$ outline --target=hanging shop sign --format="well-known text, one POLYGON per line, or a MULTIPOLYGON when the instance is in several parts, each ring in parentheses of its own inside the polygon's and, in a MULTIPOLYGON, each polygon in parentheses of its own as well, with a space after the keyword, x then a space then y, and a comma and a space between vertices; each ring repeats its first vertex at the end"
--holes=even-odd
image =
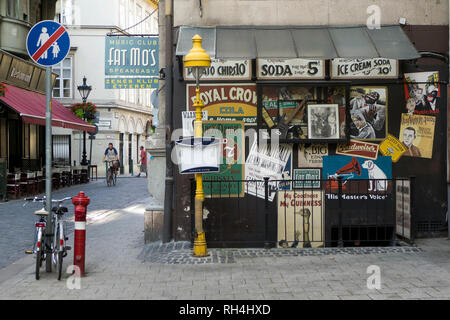
POLYGON ((222 139, 222 145, 223 147, 219 172, 204 174, 203 177, 204 181, 203 185, 205 197, 240 197, 244 196, 244 179, 245 149, 244 122, 240 121, 206 121, 202 123, 203 129, 203 135, 206 137, 214 137, 222 139), (205 180, 220 181, 224 183, 209 183, 205 180))
POLYGON ((294 59, 266 59, 260 58, 256 60, 257 70, 257 78, 269 80, 270 79, 324 79, 325 75, 325 64, 324 60, 294 59))
POLYGON ((106 36, 105 41, 105 89, 125 89, 148 88, 157 88, 159 75, 159 37, 114 37, 106 36))
MULTIPOLYGON (((200 97, 204 104, 203 110, 208 111, 208 120, 225 121, 244 121, 245 124, 256 124, 257 108, 256 84, 202 84, 200 87, 200 97)), ((195 84, 187 84, 187 97, 187 111, 196 111, 193 105, 196 97, 195 84)))
POLYGON ((348 144, 337 144, 336 154, 342 155, 353 156, 375 160, 377 159, 379 146, 378 144, 371 143, 354 140, 351 139, 348 144))
POLYGON ((328 144, 311 144, 307 147, 303 144, 298 144, 298 167, 322 168, 322 161, 323 156, 328 156, 328 144))
POLYGON ((395 185, 396 191, 396 233, 402 237, 409 239, 411 239, 411 185, 409 180, 403 179, 405 180, 397 180, 395 185))
POLYGON ((293 188, 296 189, 305 188, 310 189, 314 188, 315 189, 321 188, 321 181, 322 177, 320 168, 300 168, 293 170, 293 181, 294 179, 293 188))
MULTIPOLYGON (((29 62, 16 57, 6 52, 0 50, 0 82, 8 83, 23 88, 39 92, 45 94, 45 69, 29 62)), ((57 75, 52 72, 52 84, 56 79, 57 75)))
POLYGON ((318 190, 308 190, 306 191, 278 191, 278 223, 277 242, 279 247, 320 247, 324 245, 324 214, 325 210, 323 192, 318 190))
POLYGON ((404 144, 399 140, 395 137, 389 134, 388 134, 387 138, 379 145, 379 152, 385 156, 391 156, 393 164, 394 162, 395 164, 406 151, 406 148, 404 144))
POLYGON ((390 79, 398 77, 398 60, 394 59, 379 58, 363 59, 351 59, 340 58, 331 60, 331 79, 352 79, 356 78, 361 79, 361 78, 368 79, 390 79))
POLYGON ((265 198, 264 181, 263 183, 264 177, 269 177, 270 180, 287 180, 285 181, 279 181, 269 182, 269 192, 268 199, 272 202, 276 194, 275 190, 286 190, 290 189, 292 166, 292 145, 280 144, 278 148, 271 148, 267 145, 260 145, 259 149, 255 138, 245 164, 245 180, 258 180, 258 182, 249 182, 245 188, 245 192, 251 195, 264 199, 265 198))
MULTIPOLYGON (((251 60, 238 60, 216 59, 211 59, 211 66, 204 69, 203 74, 201 78, 203 82, 203 80, 251 80, 252 72, 251 64, 251 60)), ((189 81, 194 81, 195 79, 192 73, 191 68, 184 68, 184 80, 189 81)))
POLYGON ((406 150, 403 156, 426 158, 431 159, 433 155, 433 146, 434 136, 436 117, 432 116, 416 115, 402 114, 401 121, 399 138, 406 148, 406 150))
MULTIPOLYGON (((182 121, 183 137, 195 136, 194 135, 194 122, 196 118, 196 112, 194 111, 183 111, 182 114, 182 121)), ((204 121, 208 120, 208 116, 207 111, 202 111, 202 121, 204 121)))
POLYGON ((159 78, 139 77, 114 77, 112 78, 105 78, 105 89, 147 89, 158 88, 159 78))
POLYGON ((404 73, 405 89, 405 98, 406 112, 409 114, 439 114, 439 110, 441 101, 440 95, 441 96, 439 80, 439 71, 433 71, 429 72, 404 73))

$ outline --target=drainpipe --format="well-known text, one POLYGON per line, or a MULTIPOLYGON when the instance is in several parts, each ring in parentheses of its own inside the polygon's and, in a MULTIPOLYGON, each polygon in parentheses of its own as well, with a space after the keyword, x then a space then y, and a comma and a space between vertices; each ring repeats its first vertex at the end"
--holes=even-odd
POLYGON ((166 135, 165 139, 166 143, 166 171, 165 186, 164 209, 163 231, 162 238, 162 242, 169 242, 172 238, 172 216, 173 212, 172 208, 173 198, 173 188, 174 184, 173 177, 173 165, 171 159, 172 147, 171 136, 172 132, 173 86, 173 33, 172 29, 173 19, 173 0, 165 0, 165 11, 166 55, 166 69, 165 88, 166 92, 165 99, 165 115, 166 135))

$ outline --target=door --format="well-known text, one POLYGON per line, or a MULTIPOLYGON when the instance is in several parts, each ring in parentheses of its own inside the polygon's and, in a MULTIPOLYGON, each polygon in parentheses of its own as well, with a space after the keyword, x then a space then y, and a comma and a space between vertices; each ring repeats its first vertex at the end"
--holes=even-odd
POLYGON ((124 159, 123 155, 124 147, 124 134, 122 133, 120 133, 119 151, 120 171, 120 174, 124 174, 124 159))
POLYGON ((133 174, 133 168, 132 151, 132 134, 129 134, 128 137, 128 155, 129 173, 132 174, 133 174))

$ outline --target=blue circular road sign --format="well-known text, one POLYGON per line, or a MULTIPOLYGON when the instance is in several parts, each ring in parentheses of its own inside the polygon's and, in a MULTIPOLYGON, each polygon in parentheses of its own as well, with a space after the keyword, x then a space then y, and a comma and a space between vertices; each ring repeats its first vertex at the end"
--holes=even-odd
POLYGON ((26 42, 28 54, 37 64, 44 66, 52 66, 57 64, 63 60, 67 55, 70 49, 70 39, 67 30, 60 24, 54 21, 46 20, 38 23, 29 31, 26 42))

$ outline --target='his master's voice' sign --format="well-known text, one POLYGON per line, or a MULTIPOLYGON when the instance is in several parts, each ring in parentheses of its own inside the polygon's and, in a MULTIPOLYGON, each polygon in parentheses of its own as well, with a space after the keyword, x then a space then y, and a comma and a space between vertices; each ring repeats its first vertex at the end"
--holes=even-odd
POLYGON ((107 37, 105 39, 105 89, 149 89, 158 87, 159 69, 159 37, 107 37))

